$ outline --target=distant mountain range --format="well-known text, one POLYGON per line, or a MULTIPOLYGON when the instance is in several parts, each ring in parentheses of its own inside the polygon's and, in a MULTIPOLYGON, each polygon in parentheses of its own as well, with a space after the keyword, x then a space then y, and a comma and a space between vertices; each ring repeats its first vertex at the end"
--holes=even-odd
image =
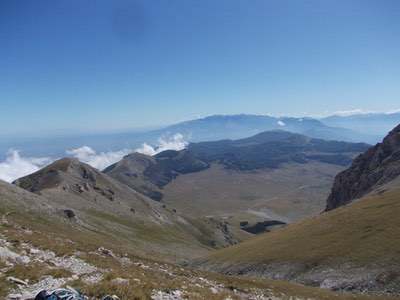
POLYGON ((238 139, 248 137, 264 131, 278 130, 279 129, 295 133, 299 133, 305 135, 315 138, 355 142, 372 142, 376 138, 365 133, 356 132, 350 129, 328 126, 319 120, 311 118, 276 117, 261 115, 249 115, 243 114, 241 115, 217 115, 195 120, 179 123, 160 130, 160 134, 176 133, 177 132, 189 137, 191 141, 209 141, 225 139, 238 139))
POLYGON ((400 123, 400 112, 394 112, 392 113, 372 113, 356 114, 345 116, 335 115, 320 119, 320 121, 329 126, 345 128, 350 129, 357 132, 374 136, 379 137, 379 141, 393 128, 400 123))
POLYGON ((400 113, 384 114, 373 113, 347 116, 332 116, 319 119, 313 118, 275 117, 264 115, 250 115, 246 114, 236 115, 216 115, 175 124, 155 130, 85 135, 76 136, 72 135, 47 138, 3 138, 0 142, 0 159, 10 148, 22 150, 25 155, 34 156, 45 156, 60 157, 65 155, 65 150, 86 145, 98 151, 114 151, 122 149, 135 149, 145 142, 152 145, 157 145, 160 137, 167 137, 178 133, 183 134, 185 139, 189 142, 211 141, 225 139, 238 139, 251 136, 261 132, 280 129, 295 133, 300 133, 315 138, 374 144, 381 140, 390 129, 400 123, 400 113))

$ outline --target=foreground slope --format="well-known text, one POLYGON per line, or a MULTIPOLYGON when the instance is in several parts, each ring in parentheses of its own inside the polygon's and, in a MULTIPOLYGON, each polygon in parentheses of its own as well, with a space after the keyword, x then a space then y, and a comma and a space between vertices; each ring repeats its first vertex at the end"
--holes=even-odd
POLYGON ((107 294, 116 294, 122 299, 218 299, 223 299, 326 300, 336 299, 343 300, 368 300, 377 299, 388 300, 393 298, 385 297, 374 298, 335 293, 280 281, 248 279, 243 279, 192 270, 154 260, 150 260, 136 255, 137 245, 127 242, 123 236, 105 234, 101 231, 79 226, 59 216, 54 212, 59 208, 42 196, 30 193, 20 188, 0 181, 0 299, 24 300, 31 299, 41 290, 56 288, 69 285, 80 289, 92 299, 98 299, 107 294))
POLYGON ((22 209, 31 210, 33 209, 37 211, 44 211, 50 213, 52 213, 59 207, 47 199, 26 191, 23 189, 10 184, 1 180, 0 181, 0 186, 1 206, 4 207, 8 206, 19 207, 22 209))

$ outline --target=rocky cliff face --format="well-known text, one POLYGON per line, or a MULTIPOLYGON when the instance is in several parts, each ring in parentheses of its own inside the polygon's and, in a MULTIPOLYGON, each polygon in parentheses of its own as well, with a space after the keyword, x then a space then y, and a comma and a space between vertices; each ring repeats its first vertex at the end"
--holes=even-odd
POLYGON ((327 202, 326 211, 328 211, 351 202, 355 199, 359 198, 371 191, 378 186, 389 182, 400 175, 400 124, 384 138, 384 140, 357 157, 353 162, 350 168, 340 173, 336 176, 332 190, 327 202))

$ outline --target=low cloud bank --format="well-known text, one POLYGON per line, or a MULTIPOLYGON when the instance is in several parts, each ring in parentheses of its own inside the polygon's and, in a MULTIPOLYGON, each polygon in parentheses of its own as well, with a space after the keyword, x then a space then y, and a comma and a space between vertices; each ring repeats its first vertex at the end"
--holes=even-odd
MULTIPOLYGON (((133 152, 137 152, 152 156, 166 150, 183 150, 188 144, 183 135, 179 133, 167 138, 165 137, 159 138, 157 146, 152 146, 146 143, 144 143, 139 149, 124 149, 116 151, 103 152, 97 153, 95 150, 88 146, 83 146, 78 148, 67 150, 66 153, 68 156, 76 158, 82 162, 86 163, 99 170, 102 170, 120 160, 126 155, 133 152)), ((0 162, 0 179, 7 182, 11 182, 19 178, 33 173, 53 162, 56 158, 44 157, 37 158, 35 157, 23 157, 18 150, 11 150, 8 151, 5 161, 0 162)))
POLYGON ((187 146, 188 142, 184 139, 183 135, 178 133, 168 138, 163 137, 159 138, 157 146, 152 146, 146 143, 144 143, 141 147, 134 150, 130 149, 124 149, 117 151, 113 151, 97 153, 95 150, 88 146, 84 146, 79 148, 73 149, 66 151, 67 155, 74 157, 78 159, 82 162, 86 163, 97 169, 102 170, 111 165, 117 162, 130 153, 134 152, 138 152, 144 154, 152 156, 166 150, 182 150, 187 146))
POLYGON ((28 175, 37 171, 53 161, 51 158, 47 157, 36 158, 32 157, 22 157, 19 151, 12 149, 8 151, 6 159, 2 162, 0 162, 0 179, 7 182, 11 182, 21 177, 28 175))
POLYGON ((86 163, 95 168, 99 170, 102 170, 111 165, 119 161, 126 155, 132 152, 130 149, 124 149, 117 151, 104 152, 98 153, 93 149, 87 146, 84 146, 79 148, 68 150, 66 152, 68 155, 76 158, 80 161, 86 163))
POLYGON ((184 149, 188 144, 183 135, 179 133, 178 133, 168 138, 163 137, 158 139, 158 145, 154 147, 146 143, 144 143, 141 147, 136 149, 135 152, 137 152, 148 155, 152 156, 166 150, 174 150, 178 151, 184 149))
POLYGON ((346 117, 355 115, 376 114, 386 114, 388 115, 393 114, 400 113, 400 109, 396 109, 388 111, 367 110, 364 109, 350 109, 352 110, 347 110, 337 111, 329 115, 346 117))

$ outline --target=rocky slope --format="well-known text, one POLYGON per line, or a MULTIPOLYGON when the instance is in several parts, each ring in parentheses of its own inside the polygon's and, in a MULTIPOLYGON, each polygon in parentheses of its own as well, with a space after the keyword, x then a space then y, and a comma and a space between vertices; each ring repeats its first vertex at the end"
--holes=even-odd
POLYGON ((229 224, 223 225, 220 221, 211 222, 205 219, 191 219, 181 215, 176 209, 152 200, 109 176, 75 159, 64 158, 28 176, 16 180, 14 184, 45 200, 52 207, 58 207, 58 214, 75 226, 101 232, 106 235, 114 235, 124 239, 127 244, 136 244, 137 254, 146 254, 158 256, 173 260, 188 258, 207 252, 212 249, 236 243, 238 239, 230 229, 229 224))
POLYGON ((400 124, 390 132, 384 139, 384 140, 356 158, 352 163, 351 167, 337 175, 330 195, 327 201, 326 211, 337 208, 365 195, 377 187, 391 181, 395 178, 400 175, 400 124))
POLYGON ((125 215, 135 216, 139 218, 157 218, 157 207, 153 206, 151 201, 142 195, 86 164, 80 162, 76 159, 68 158, 63 158, 32 174, 14 181, 14 184, 33 193, 49 198, 51 198, 52 202, 71 207, 78 211, 86 209, 98 209, 125 215))
POLYGON ((366 296, 357 296, 338 294, 332 292, 279 281, 233 278, 205 272, 196 271, 158 261, 145 259, 132 255, 129 249, 122 252, 115 243, 108 248, 103 246, 108 241, 99 239, 93 245, 89 242, 93 236, 89 232, 83 239, 78 232, 71 232, 67 238, 59 225, 43 227, 34 222, 30 223, 31 218, 22 214, 7 217, 7 224, 0 222, 0 298, 10 300, 31 300, 41 290, 72 286, 79 289, 92 300, 97 300, 107 294, 116 295, 122 300, 135 299, 170 300, 199 299, 266 300, 369 300, 392 300, 388 297, 371 298, 366 296))

